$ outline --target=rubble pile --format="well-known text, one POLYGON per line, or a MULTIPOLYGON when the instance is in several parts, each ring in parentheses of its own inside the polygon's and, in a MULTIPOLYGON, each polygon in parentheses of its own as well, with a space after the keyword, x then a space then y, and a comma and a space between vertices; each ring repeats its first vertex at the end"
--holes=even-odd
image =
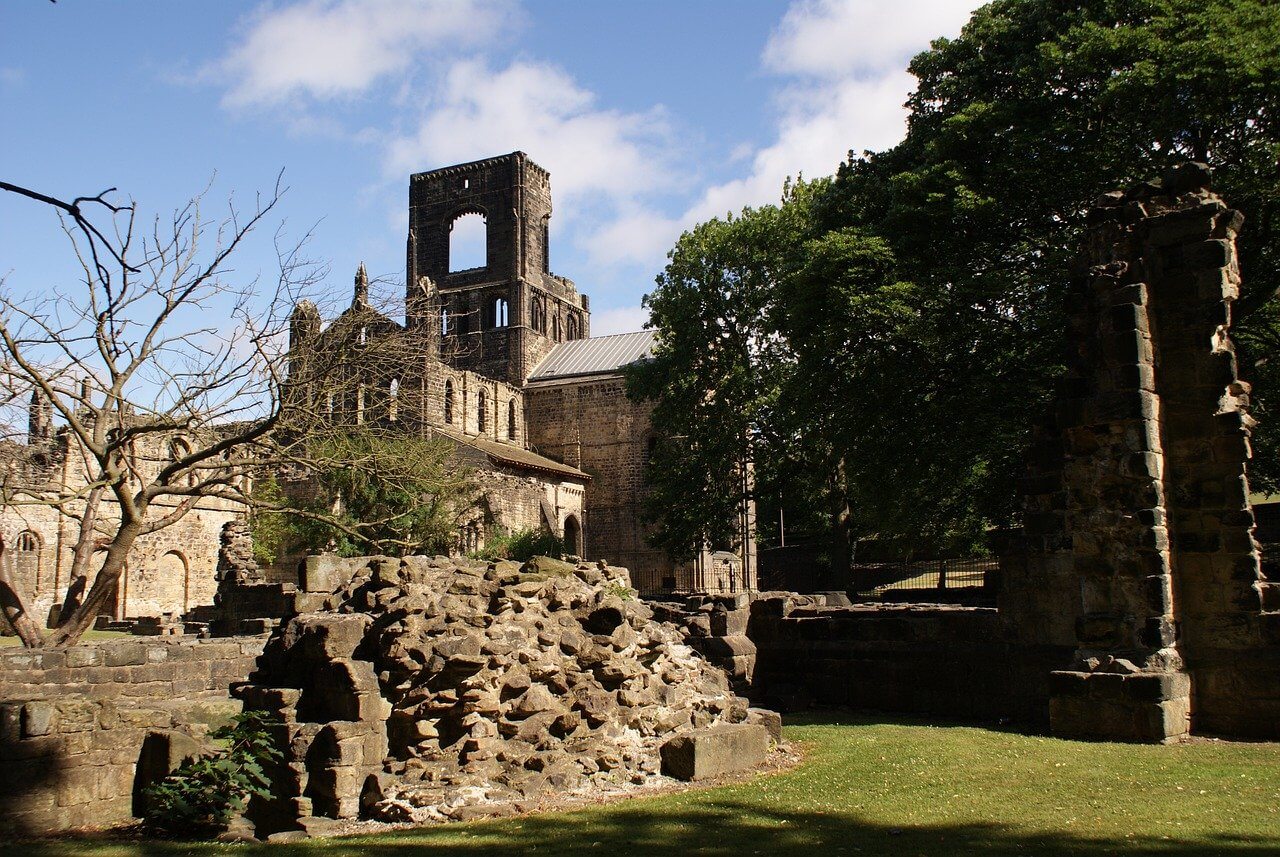
POLYGON ((247 706, 275 711, 283 723, 282 744, 289 747, 282 793, 275 809, 297 820, 311 816, 364 817, 417 822, 476 817, 546 796, 605 791, 649 782, 661 774, 663 745, 674 736, 738 731, 765 746, 765 725, 728 725, 771 722, 730 691, 726 676, 684 644, 679 628, 659 622, 634 592, 625 569, 537 558, 523 565, 513 562, 482 563, 441 557, 373 558, 363 559, 351 578, 330 596, 323 611, 299 615, 276 633, 249 685, 239 690, 247 706))

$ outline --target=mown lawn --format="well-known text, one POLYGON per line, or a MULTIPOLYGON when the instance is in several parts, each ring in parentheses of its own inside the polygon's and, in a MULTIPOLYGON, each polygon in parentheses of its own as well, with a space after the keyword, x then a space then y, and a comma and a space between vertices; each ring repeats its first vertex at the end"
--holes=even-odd
POLYGON ((364 837, 269 846, 228 846, 71 840, 13 846, 9 853, 90 857, 234 853, 246 854, 483 855, 531 854, 676 855, 691 853, 714 855, 956 855, 972 853, 1023 855, 1190 854, 1280 854, 1280 744, 1202 743, 1168 747, 1078 743, 972 727, 934 726, 845 715, 815 716, 787 727, 788 737, 805 745, 807 761, 789 772, 720 788, 695 790, 581 810, 364 837))

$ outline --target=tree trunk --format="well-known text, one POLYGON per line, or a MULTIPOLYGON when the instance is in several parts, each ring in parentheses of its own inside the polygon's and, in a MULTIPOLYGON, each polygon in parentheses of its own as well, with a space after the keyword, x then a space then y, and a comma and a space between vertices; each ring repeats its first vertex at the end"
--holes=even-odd
POLYGON ((65 647, 74 645, 91 626, 113 592, 117 583, 123 572, 128 555, 142 527, 137 521, 123 524, 107 550, 105 559, 83 603, 74 611, 73 615, 50 636, 49 645, 53 647, 65 647))
POLYGON ((81 605, 81 600, 88 586, 88 570, 96 545, 95 532, 96 518, 103 490, 102 486, 96 486, 88 495, 80 526, 80 533, 74 548, 68 589, 61 608, 57 624, 58 628, 65 626, 81 605))
POLYGON ((38 624, 33 621, 18 589, 12 571, 12 559, 7 547, 0 545, 0 607, 6 619, 26 648, 41 648, 44 644, 44 639, 38 624))

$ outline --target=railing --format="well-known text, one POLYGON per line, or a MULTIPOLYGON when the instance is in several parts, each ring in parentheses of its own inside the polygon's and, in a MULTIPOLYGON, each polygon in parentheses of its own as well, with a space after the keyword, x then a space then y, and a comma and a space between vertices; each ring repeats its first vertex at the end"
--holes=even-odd
POLYGON ((975 593, 988 589, 988 576, 993 574, 999 566, 995 558, 960 558, 954 559, 857 564, 852 567, 852 588, 862 597, 900 600, 908 596, 918 600, 927 600, 932 592, 948 600, 966 592, 975 593))

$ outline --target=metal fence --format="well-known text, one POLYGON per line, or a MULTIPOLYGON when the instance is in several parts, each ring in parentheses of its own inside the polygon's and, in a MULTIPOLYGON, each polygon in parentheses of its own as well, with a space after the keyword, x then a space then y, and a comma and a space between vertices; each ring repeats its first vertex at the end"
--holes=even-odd
POLYGON ((852 569, 853 588, 862 596, 877 597, 898 591, 910 591, 923 594, 929 591, 976 590, 986 586, 989 573, 995 573, 999 562, 993 558, 962 558, 936 560, 857 564, 852 569))

